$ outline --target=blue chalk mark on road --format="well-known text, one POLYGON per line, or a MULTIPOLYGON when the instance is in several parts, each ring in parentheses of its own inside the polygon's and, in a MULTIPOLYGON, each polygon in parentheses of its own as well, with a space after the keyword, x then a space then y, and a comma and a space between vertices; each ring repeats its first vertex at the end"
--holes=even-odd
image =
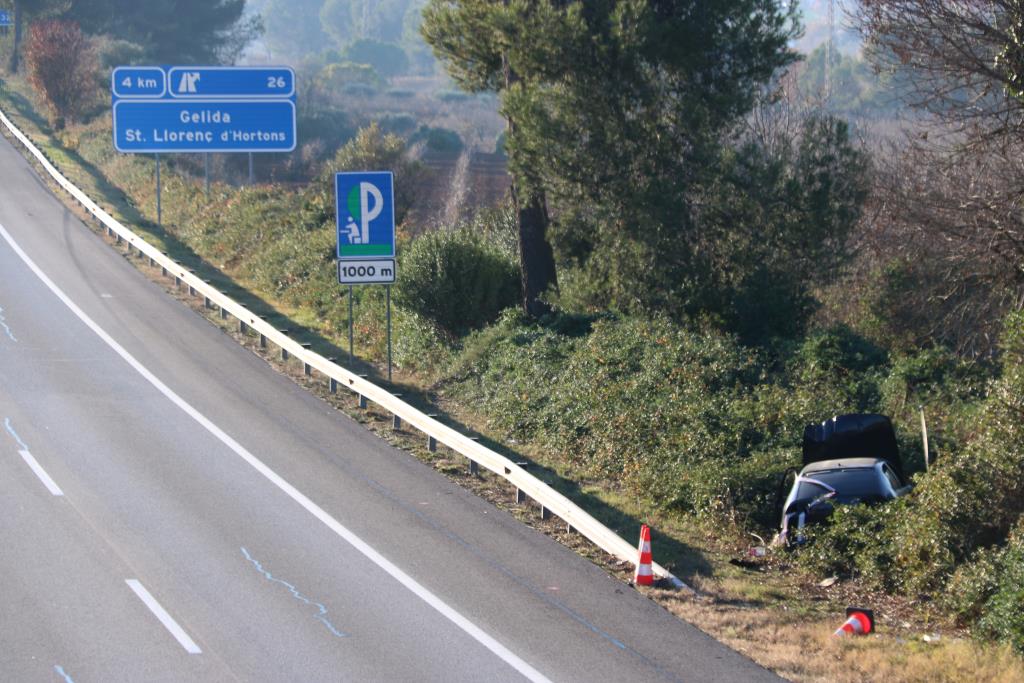
POLYGON ((319 621, 323 623, 332 634, 340 638, 348 637, 348 634, 341 632, 335 628, 333 624, 326 618, 327 610, 323 604, 311 600, 302 595, 295 586, 273 576, 270 572, 266 571, 260 563, 250 555, 246 548, 242 546, 241 551, 248 561, 269 581, 280 584, 286 587, 296 599, 310 606, 317 608, 318 612, 314 617, 319 621))
POLYGON ((8 338, 17 343, 17 341, 10 328, 5 322, 5 318, 3 314, 4 309, 0 306, 0 328, 2 328, 8 338))
POLYGON ((64 669, 59 665, 55 665, 54 670, 63 678, 66 683, 74 683, 74 681, 70 675, 66 673, 64 669))
POLYGON ((29 447, 23 442, 19 436, 15 431, 12 426, 9 417, 6 417, 4 422, 6 430, 14 439, 18 444, 22 450, 29 450, 29 447))

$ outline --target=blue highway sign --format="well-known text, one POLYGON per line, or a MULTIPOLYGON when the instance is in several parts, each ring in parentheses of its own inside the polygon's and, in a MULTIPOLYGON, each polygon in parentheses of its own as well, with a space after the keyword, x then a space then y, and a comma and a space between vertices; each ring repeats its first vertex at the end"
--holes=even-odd
POLYGON ((12 25, 12 21, 10 15, 7 10, 0 10, 0 27, 7 27, 12 25))
POLYGON ((293 71, 286 67, 258 68, 236 67, 118 67, 112 74, 113 128, 114 146, 120 152, 130 153, 243 152, 289 152, 296 147, 296 115, 293 71))
POLYGON ((339 259, 393 259, 395 255, 395 222, 393 176, 391 172, 336 173, 336 195, 338 246, 337 254, 339 259))
POLYGON ((113 109, 115 148, 121 152, 277 152, 294 150, 296 141, 295 106, 291 101, 216 101, 198 100, 190 101, 125 99, 115 103, 113 109))
POLYGON ((177 98, 242 98, 246 99, 265 98, 288 98, 295 94, 294 73, 291 68, 207 67, 173 67, 168 72, 171 96, 177 98))

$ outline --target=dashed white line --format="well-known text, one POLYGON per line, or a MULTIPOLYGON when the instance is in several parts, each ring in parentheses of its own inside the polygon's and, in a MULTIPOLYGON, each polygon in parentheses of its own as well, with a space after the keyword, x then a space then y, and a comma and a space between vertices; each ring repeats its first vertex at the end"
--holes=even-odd
POLYGON ((127 584, 146 606, 187 652, 191 654, 201 654, 201 649, 139 581, 135 579, 126 579, 127 584))
POLYGON ((547 677, 394 564, 274 471, 175 392, 141 363, 94 321, 51 280, 20 247, 1 224, 0 235, 46 287, 107 345, 163 395, 275 486, 386 573, 456 626, 530 681, 537 683, 551 683, 547 677))
POLYGON ((53 496, 64 496, 63 492, 55 482, 36 460, 28 450, 19 450, 19 454, 29 467, 46 487, 53 496))

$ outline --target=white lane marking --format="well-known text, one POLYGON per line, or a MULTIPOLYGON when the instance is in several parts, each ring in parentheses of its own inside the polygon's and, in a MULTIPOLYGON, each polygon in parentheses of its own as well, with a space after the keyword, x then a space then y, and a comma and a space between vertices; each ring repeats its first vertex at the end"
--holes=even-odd
POLYGON ((0 307, 0 326, 4 331, 7 337, 9 337, 12 341, 17 342, 17 340, 13 334, 9 326, 6 324, 5 319, 3 312, 4 308, 0 307))
POLYGON ((191 654, 199 654, 203 652, 181 627, 149 592, 137 579, 126 579, 127 584, 146 606, 187 652, 191 654))
POLYGON ((383 556, 261 461, 172 390, 137 360, 84 312, 46 275, 18 245, 4 227, 0 224, 0 235, 31 270, 75 315, 156 389, 263 476, 367 558, 439 613, 529 680, 538 683, 550 683, 550 680, 383 556))
POLYGON ((28 450, 19 450, 21 457, 40 480, 46 487, 53 496, 64 496, 63 492, 55 482, 35 459, 28 450))
POLYGON ((11 435, 13 439, 17 442, 21 449, 28 450, 29 447, 22 440, 14 429, 12 425, 9 417, 5 417, 4 423, 6 431, 11 435))

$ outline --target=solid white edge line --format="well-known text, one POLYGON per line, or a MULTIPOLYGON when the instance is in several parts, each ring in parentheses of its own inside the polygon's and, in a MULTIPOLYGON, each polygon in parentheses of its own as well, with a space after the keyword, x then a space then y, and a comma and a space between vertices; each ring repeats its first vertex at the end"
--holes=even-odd
POLYGON ((189 654, 201 654, 202 650, 198 646, 161 605, 137 579, 125 579, 127 584, 161 623, 189 654))
POLYGON ((0 234, 19 257, 33 272, 75 315, 156 389, 242 459, 358 551, 438 612, 529 680, 538 683, 551 683, 549 679, 469 620, 391 562, 271 469, 172 390, 136 359, 83 311, 50 279, 18 245, 1 223, 0 234))
POLYGON ((19 454, 36 476, 46 487, 53 496, 64 496, 63 492, 55 482, 35 459, 28 450, 19 450, 19 454))

